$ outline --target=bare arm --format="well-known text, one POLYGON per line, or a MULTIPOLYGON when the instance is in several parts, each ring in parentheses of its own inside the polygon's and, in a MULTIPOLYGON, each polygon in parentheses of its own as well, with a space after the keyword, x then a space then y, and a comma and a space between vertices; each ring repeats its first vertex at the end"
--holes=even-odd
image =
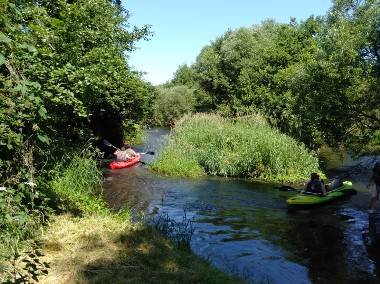
POLYGON ((323 195, 326 195, 326 190, 325 186, 323 182, 321 182, 321 187, 323 195))
POLYGON ((373 180, 375 176, 375 173, 372 169, 368 178, 367 188, 368 188, 370 187, 373 180))

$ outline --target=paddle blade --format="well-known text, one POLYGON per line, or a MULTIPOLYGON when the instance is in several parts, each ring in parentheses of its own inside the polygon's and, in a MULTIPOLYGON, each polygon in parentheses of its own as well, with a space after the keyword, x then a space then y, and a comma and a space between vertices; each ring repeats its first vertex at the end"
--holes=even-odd
POLYGON ((104 138, 103 143, 107 146, 112 147, 116 149, 117 148, 110 143, 110 142, 105 139, 104 138))
POLYGON ((297 189, 290 186, 288 186, 282 185, 284 186, 276 187, 277 188, 281 191, 299 191, 302 189, 297 189))
POLYGON ((143 155, 153 155, 156 153, 153 151, 147 151, 149 152, 145 152, 141 153, 141 152, 138 154, 143 155))

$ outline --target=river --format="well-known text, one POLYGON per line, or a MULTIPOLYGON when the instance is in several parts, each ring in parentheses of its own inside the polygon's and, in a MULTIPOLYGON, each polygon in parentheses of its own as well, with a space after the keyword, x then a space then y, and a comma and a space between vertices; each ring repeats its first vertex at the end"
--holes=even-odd
MULTIPOLYGON (((139 164, 129 168, 117 170, 104 169, 105 180, 103 188, 106 201, 117 210, 127 205, 148 215, 154 212, 165 212, 170 218, 179 222, 184 216, 194 221, 193 226, 195 230, 191 242, 191 248, 194 253, 206 259, 215 266, 219 268, 253 283, 380 283, 380 215, 369 217, 369 190, 364 186, 375 157, 365 157, 359 160, 344 159, 340 161, 335 161, 327 174, 329 179, 338 175, 347 180, 351 180, 358 193, 346 199, 322 208, 292 212, 287 211, 286 199, 292 196, 296 192, 282 192, 275 188, 279 184, 254 182, 243 179, 215 178, 214 177, 191 179, 166 177, 150 171, 144 165, 139 164)), ((165 128, 153 128, 147 132, 146 142, 135 149, 139 152, 155 151, 156 155, 143 155, 142 161, 149 163, 159 152, 170 130, 165 128)))

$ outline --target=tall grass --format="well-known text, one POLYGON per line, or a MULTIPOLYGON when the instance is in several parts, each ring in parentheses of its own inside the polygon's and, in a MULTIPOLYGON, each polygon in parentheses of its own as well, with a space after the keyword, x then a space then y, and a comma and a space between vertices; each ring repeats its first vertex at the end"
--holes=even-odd
POLYGON ((212 175, 231 177, 246 177, 281 181, 303 179, 313 171, 320 171, 317 158, 314 153, 309 152, 304 145, 270 127, 263 117, 259 115, 242 116, 231 119, 212 114, 198 114, 186 116, 176 123, 176 127, 163 150, 152 165, 152 169, 166 174, 193 177, 207 174, 212 175))
POLYGON ((52 198, 54 202, 51 206, 59 213, 69 213, 75 216, 91 215, 110 216, 117 220, 131 220, 132 212, 127 206, 116 212, 111 209, 103 199, 100 191, 103 180, 103 174, 96 161, 101 155, 101 154, 93 150, 90 146, 73 155, 69 164, 65 163, 58 165, 55 170, 56 174, 56 178, 51 183, 52 198))
POLYGON ((112 215, 106 204, 96 192, 96 188, 102 184, 102 173, 96 163, 97 154, 90 146, 71 156, 69 164, 64 160, 49 172, 50 182, 45 185, 41 183, 37 186, 45 190, 36 196, 38 206, 31 209, 20 203, 26 191, 20 191, 27 185, 21 184, 18 189, 4 188, 0 191, 0 215, 5 217, 0 223, 1 230, 0 237, 0 282, 9 281, 6 283, 29 283, 29 279, 36 279, 46 273, 46 265, 40 261, 41 254, 37 252, 40 245, 35 241, 39 239, 42 227, 46 219, 52 220, 53 212, 67 212, 74 215, 86 215, 113 216, 127 220, 131 216, 126 210, 118 214, 112 215))
POLYGON ((103 178, 101 172, 96 163, 95 154, 90 149, 86 149, 72 156, 71 161, 68 165, 57 165, 56 172, 58 173, 57 178, 52 181, 51 186, 53 192, 56 196, 57 209, 61 211, 74 213, 80 215, 87 213, 97 213, 101 214, 105 211, 106 205, 102 198, 96 194, 95 190, 101 183, 103 178))

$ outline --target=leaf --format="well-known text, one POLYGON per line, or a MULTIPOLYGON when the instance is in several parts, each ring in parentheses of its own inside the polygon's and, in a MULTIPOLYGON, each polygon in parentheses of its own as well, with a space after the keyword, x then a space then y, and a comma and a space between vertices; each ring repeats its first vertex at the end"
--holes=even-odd
POLYGON ((11 39, 2 33, 0 33, 0 42, 9 43, 12 41, 11 39))
POLYGON ((3 54, 0 53, 0 66, 6 62, 6 59, 3 54))
POLYGON ((30 52, 34 52, 38 50, 32 45, 25 43, 22 44, 18 46, 23 49, 26 49, 30 52))
POLYGON ((50 144, 50 139, 45 135, 37 135, 38 139, 42 142, 48 144, 50 144))
POLYGON ((38 112, 41 117, 41 118, 45 119, 47 118, 46 113, 47 115, 47 110, 42 106, 41 106, 38 112))
POLYGON ((24 94, 28 91, 28 87, 24 84, 19 84, 13 89, 16 91, 22 91, 20 92, 24 94))

